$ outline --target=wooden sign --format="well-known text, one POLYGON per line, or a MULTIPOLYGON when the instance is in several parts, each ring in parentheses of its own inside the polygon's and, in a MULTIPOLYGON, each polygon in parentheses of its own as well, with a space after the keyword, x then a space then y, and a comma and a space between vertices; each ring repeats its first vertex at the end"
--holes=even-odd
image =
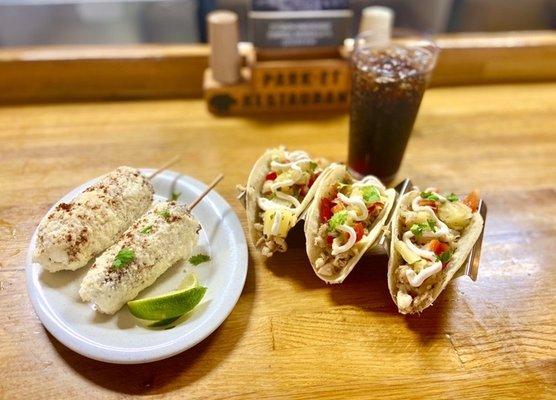
POLYGON ((255 63, 252 67, 252 84, 257 91, 267 91, 288 89, 303 90, 313 90, 321 88, 326 88, 332 90, 345 90, 349 88, 349 64, 344 60, 338 59, 336 60, 321 60, 287 61, 272 61, 255 63))
POLYGON ((348 108, 350 85, 350 73, 348 61, 340 59, 327 59, 323 60, 306 60, 255 62, 250 69, 245 68, 242 74, 243 78, 241 83, 234 85, 221 85, 213 79, 210 69, 205 72, 204 84, 205 96, 210 111, 220 115, 312 110, 344 110, 348 108))

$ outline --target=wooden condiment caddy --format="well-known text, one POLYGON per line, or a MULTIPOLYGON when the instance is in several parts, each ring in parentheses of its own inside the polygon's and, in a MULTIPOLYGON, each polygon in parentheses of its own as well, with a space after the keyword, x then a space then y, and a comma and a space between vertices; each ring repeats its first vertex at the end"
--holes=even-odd
MULTIPOLYGON (((292 47, 270 48, 259 43, 259 48, 255 49, 253 45, 245 43, 237 43, 238 21, 237 16, 228 11, 214 11, 207 18, 212 55, 210 68, 205 71, 203 85, 205 98, 210 112, 221 115, 247 114, 276 112, 346 110, 349 104, 350 82, 350 68, 346 55, 349 51, 349 45, 338 47, 337 44, 329 43, 314 47, 292 47), (238 68, 237 59, 241 59, 242 67, 238 68)), ((372 7, 363 12, 361 29, 370 29, 386 38, 390 38, 393 16, 391 10, 381 7, 372 7)))
POLYGON ((239 83, 228 85, 222 84, 214 79, 211 69, 206 69, 204 77, 204 92, 210 113, 222 115, 319 110, 344 110, 348 107, 350 84, 350 74, 348 62, 339 56, 337 58, 317 59, 299 59, 249 62, 241 70, 239 83))

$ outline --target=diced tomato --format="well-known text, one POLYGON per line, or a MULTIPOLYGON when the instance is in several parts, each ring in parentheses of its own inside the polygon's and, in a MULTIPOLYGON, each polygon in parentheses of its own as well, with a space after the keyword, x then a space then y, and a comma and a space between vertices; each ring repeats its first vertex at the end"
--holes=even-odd
POLYGON ((328 235, 326 239, 327 244, 331 246, 333 242, 334 238, 333 236, 329 235, 328 235))
POLYGON ((378 215, 381 211, 382 210, 384 205, 383 204, 379 202, 374 202, 376 203, 371 204, 367 209, 370 215, 373 216, 378 215))
POLYGON ((471 192, 464 198, 463 203, 470 207, 473 212, 477 211, 479 203, 480 198, 478 190, 475 190, 471 192))
POLYGON ((364 226, 361 222, 357 222, 356 224, 355 222, 353 229, 355 230, 356 234, 356 242, 360 241, 362 238, 364 234, 364 226))
POLYGON ((450 246, 446 243, 441 242, 441 246, 438 247, 440 247, 438 251, 439 255, 445 252, 450 250, 450 246))
POLYGON ((440 243, 441 242, 436 239, 433 239, 427 244, 427 248, 431 251, 433 251, 436 255, 436 249, 437 247, 440 243))
POLYGON ((307 185, 303 185, 305 186, 301 186, 300 189, 299 194, 303 197, 305 197, 307 195, 309 188, 307 185))
POLYGON ((277 173, 273 171, 269 172, 266 176, 266 180, 269 180, 274 181, 277 177, 277 173))
POLYGON ((320 214, 321 222, 326 222, 333 216, 332 207, 334 207, 334 204, 330 198, 321 198, 320 209, 320 214))
POLYGON ((429 206, 433 209, 436 209, 437 207, 437 203, 435 202, 436 201, 423 199, 419 201, 419 205, 422 206, 429 206))
POLYGON ((335 213, 336 213, 345 209, 345 207, 343 203, 339 202, 332 208, 332 212, 335 213))
POLYGON ((446 251, 450 248, 448 244, 446 243, 441 242, 436 239, 434 239, 428 243, 427 247, 437 255, 439 255, 446 251))
POLYGON ((320 175, 320 171, 319 173, 317 173, 311 176, 311 178, 309 180, 308 184, 308 188, 311 188, 314 183, 319 176, 320 175))

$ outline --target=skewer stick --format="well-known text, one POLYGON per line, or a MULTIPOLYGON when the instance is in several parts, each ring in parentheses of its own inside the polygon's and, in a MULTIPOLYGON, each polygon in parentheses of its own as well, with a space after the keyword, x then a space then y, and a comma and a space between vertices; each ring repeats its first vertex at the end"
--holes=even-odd
POLYGON ((210 192, 224 177, 222 173, 217 176, 209 186, 205 189, 203 193, 202 193, 191 203, 187 209, 188 213, 189 212, 210 192))
POLYGON ((149 174, 148 179, 152 179, 160 173, 176 163, 180 158, 181 157, 177 155, 175 156, 160 167, 154 172, 150 175, 149 174))

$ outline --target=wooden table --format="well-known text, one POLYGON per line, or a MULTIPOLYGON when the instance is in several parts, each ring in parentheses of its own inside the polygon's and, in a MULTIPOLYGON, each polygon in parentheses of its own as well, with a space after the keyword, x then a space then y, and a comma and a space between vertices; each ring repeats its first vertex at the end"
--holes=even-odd
POLYGON ((235 184, 245 182, 251 165, 266 147, 283 144, 337 160, 346 159, 347 121, 346 115, 261 117, 252 119, 212 117, 201 100, 182 100, 3 107, 0 111, 0 398, 123 398, 127 395, 158 395, 170 398, 260 398, 273 395, 288 398, 342 397, 347 398, 553 398, 556 394, 556 252, 556 83, 430 89, 426 96, 399 177, 410 176, 416 184, 458 191, 480 188, 489 207, 479 279, 475 284, 464 276, 453 283, 432 307, 419 316, 398 315, 387 291, 385 257, 366 257, 342 285, 328 287, 315 277, 305 256, 301 229, 290 237, 290 251, 266 263, 252 251, 245 291, 231 315, 217 331, 196 347, 170 359, 146 365, 120 366, 91 361, 67 349, 44 330, 26 295, 24 255, 33 229, 52 203, 78 184, 123 164, 153 168, 177 153, 183 157, 175 169, 207 182, 222 170, 227 174, 218 191, 231 203, 245 226, 245 213, 235 198, 235 184))

